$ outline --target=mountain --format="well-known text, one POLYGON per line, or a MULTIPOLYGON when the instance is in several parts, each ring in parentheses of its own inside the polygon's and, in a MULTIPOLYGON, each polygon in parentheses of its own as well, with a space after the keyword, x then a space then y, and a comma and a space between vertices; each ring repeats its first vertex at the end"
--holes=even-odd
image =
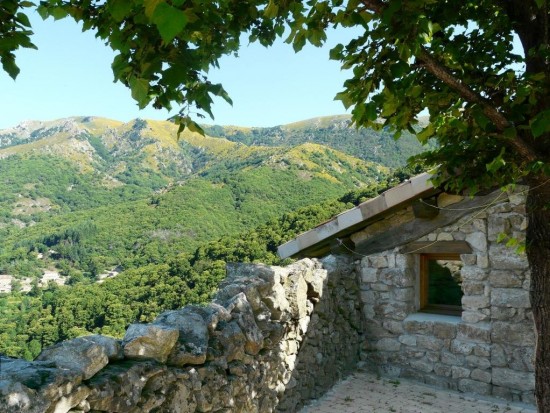
POLYGON ((112 267, 134 268, 161 261, 168 255, 192 251, 202 242, 238 232, 300 207, 335 198, 350 190, 383 181, 390 169, 377 163, 365 161, 311 141, 291 146, 257 146, 218 137, 204 136, 186 131, 177 139, 176 126, 169 122, 137 120, 126 123, 96 117, 76 117, 50 122, 26 122, 10 129, 0 131, 0 252, 0 273, 18 276, 38 277, 44 269, 57 270, 77 281, 85 277, 94 277, 112 267))
MULTIPOLYGON (((204 128, 207 134, 248 145, 268 146, 293 146, 311 142, 324 145, 361 159, 381 164, 392 168, 403 167, 410 156, 420 153, 425 149, 412 134, 405 131, 399 140, 393 139, 393 134, 386 129, 376 130, 365 128, 358 129, 351 125, 351 117, 347 115, 320 117, 285 125, 265 128, 248 128, 233 126, 205 125, 204 128)), ((427 121, 424 117, 418 120, 420 126, 425 125, 427 121)))

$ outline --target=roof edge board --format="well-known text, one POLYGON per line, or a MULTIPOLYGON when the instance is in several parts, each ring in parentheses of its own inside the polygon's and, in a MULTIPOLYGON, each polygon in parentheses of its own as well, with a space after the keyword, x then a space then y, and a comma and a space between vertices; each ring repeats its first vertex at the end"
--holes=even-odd
POLYGON ((299 235, 293 239, 283 244, 278 247, 278 253, 281 258, 287 258, 297 254, 302 251, 322 242, 344 231, 348 228, 356 226, 365 221, 385 212, 394 207, 417 198, 426 193, 433 190, 434 188, 430 181, 432 175, 428 173, 423 173, 412 178, 384 192, 376 197, 366 201, 351 209, 343 212, 330 220, 314 228, 299 235))

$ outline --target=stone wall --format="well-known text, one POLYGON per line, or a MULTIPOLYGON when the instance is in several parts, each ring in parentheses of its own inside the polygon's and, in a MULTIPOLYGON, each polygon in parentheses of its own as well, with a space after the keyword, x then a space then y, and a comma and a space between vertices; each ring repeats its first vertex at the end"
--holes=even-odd
POLYGON ((399 248, 362 258, 357 267, 362 278, 361 291, 365 324, 366 343, 362 357, 370 367, 381 369, 382 373, 400 377, 407 377, 456 390, 500 397, 534 404, 534 329, 529 299, 530 276, 526 257, 496 241, 500 234, 506 234, 519 240, 523 240, 527 223, 525 215, 523 195, 515 194, 461 219, 455 224, 441 228, 418 241, 466 241, 471 245, 473 253, 460 255, 464 265, 461 272, 463 280, 462 317, 418 313, 418 254, 401 254, 399 248))
POLYGON ((203 307, 191 306, 161 314, 152 324, 131 324, 122 341, 102 336, 86 336, 46 348, 34 362, 0 358, 0 412, 122 412, 126 413, 167 412, 173 413, 198 412, 296 412, 305 402, 322 394, 337 381, 356 368, 360 356, 362 319, 357 278, 351 260, 329 257, 320 262, 306 259, 284 268, 258 265, 233 265, 228 268, 228 275, 212 303, 203 307))

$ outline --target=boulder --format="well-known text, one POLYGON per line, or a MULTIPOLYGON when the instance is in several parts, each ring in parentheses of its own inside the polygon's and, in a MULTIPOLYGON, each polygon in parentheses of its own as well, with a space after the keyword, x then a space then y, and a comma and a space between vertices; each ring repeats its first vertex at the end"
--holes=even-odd
POLYGON ((107 365, 109 361, 108 352, 105 346, 85 337, 80 337, 72 340, 59 343, 51 347, 45 348, 37 358, 38 361, 50 361, 55 362, 56 366, 60 368, 81 372, 85 381, 93 376, 100 370, 107 365))
MULTIPOLYGON (((209 335, 207 323, 203 317, 209 314, 214 318, 214 314, 226 316, 224 311, 210 313, 206 310, 200 310, 194 306, 190 306, 179 310, 169 311, 158 316, 154 323, 164 325, 176 329, 179 333, 179 337, 175 346, 170 354, 167 362, 169 365, 182 366, 189 364, 195 365, 205 363, 207 354, 209 335)), ((210 325, 214 322, 212 317, 210 325)))
POLYGON ((166 326, 155 324, 131 324, 127 330, 123 340, 124 354, 126 358, 142 360, 155 360, 164 364, 168 358, 178 339, 179 333, 177 329, 166 326))

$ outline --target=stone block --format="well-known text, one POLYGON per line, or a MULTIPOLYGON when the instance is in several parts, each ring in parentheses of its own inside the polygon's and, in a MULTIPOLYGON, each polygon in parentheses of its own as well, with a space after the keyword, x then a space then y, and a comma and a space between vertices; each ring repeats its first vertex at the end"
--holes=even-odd
POLYGON ((417 338, 417 344, 416 344, 419 349, 423 349, 435 351, 441 350, 443 347, 443 340, 434 337, 421 335, 418 335, 417 338))
POLYGON ((497 386, 493 384, 492 392, 492 396, 503 399, 509 400, 513 400, 515 392, 512 392, 509 388, 498 386, 497 386))
POLYGON ((487 277, 487 270, 480 268, 477 266, 463 266, 461 270, 461 275, 463 279, 463 281, 482 281, 486 279, 487 277))
POLYGON ((410 287, 408 288, 398 288, 394 289, 391 293, 394 300, 401 301, 405 301, 409 302, 413 301, 415 297, 415 293, 414 288, 410 287))
POLYGON ((376 255, 372 256, 368 257, 369 266, 375 268, 384 268, 388 267, 388 262, 387 258, 383 255, 376 255))
POLYGON ((487 395, 491 394, 491 385, 480 381, 468 379, 460 379, 458 386, 459 391, 469 393, 474 393, 483 395, 487 395))
POLYGON ((465 295, 468 296, 483 295, 485 291, 485 283, 483 282, 471 281, 466 281, 462 283, 462 289, 465 295))
POLYGON ((512 271, 498 270, 491 271, 489 276, 489 280, 493 288, 521 288, 523 283, 522 277, 518 277, 518 273, 512 271))
POLYGON ((471 371, 471 376, 470 376, 472 379, 486 383, 491 383, 492 376, 490 371, 487 370, 475 369, 471 371))
POLYGON ((534 324, 526 322, 520 323, 510 323, 499 321, 494 321, 492 329, 491 338, 494 343, 523 346, 535 346, 534 324))
POLYGON ((491 353, 491 345, 489 344, 476 344, 473 350, 473 354, 476 356, 485 357, 490 357, 491 353))
POLYGON ((489 259, 487 255, 483 254, 478 254, 477 257, 477 265, 480 269, 481 268, 485 269, 489 267, 489 259))
POLYGON ((477 261, 477 255, 475 254, 461 254, 460 256, 462 261, 464 265, 471 266, 472 266, 476 265, 477 261))
POLYGON ((451 368, 452 378, 457 379, 462 378, 466 378, 470 377, 470 375, 471 371, 468 369, 463 367, 457 366, 452 366, 451 368))
POLYGON ((179 336, 179 332, 176 328, 172 328, 167 326, 154 324, 131 324, 128 328, 124 337, 123 342, 124 353, 125 357, 130 359, 151 360, 155 360, 162 363, 166 362, 177 341, 179 336))
POLYGON ((525 254, 517 254, 513 248, 509 248, 504 245, 500 244, 492 244, 490 248, 490 263, 493 269, 502 270, 524 270, 528 268, 528 263, 525 254))
POLYGON ((453 241, 454 239, 452 234, 446 232, 442 232, 437 235, 437 241, 453 241))
POLYGON ((490 342, 490 324, 488 323, 469 324, 465 323, 460 323, 458 326, 458 331, 457 338, 464 341, 470 341, 486 343, 490 342))
POLYGON ((58 368, 70 370, 81 373, 84 380, 89 379, 106 366, 109 362, 108 349, 103 345, 97 343, 84 337, 80 337, 67 341, 65 341, 44 349, 36 359, 38 361, 53 361, 58 368))
POLYGON ((440 356, 441 362, 448 365, 452 365, 461 366, 464 364, 465 358, 463 355, 457 354, 452 353, 447 351, 442 351, 440 356))
POLYGON ((467 355, 471 354, 475 345, 474 343, 462 341, 457 339, 453 340, 452 339, 450 351, 455 354, 467 355))
POLYGON ((399 269, 395 268, 388 268, 380 270, 379 277, 381 281, 388 285, 399 287, 414 287, 414 279, 407 271, 403 271, 399 269))
MULTIPOLYGON (((200 364, 205 363, 208 346, 209 335, 207 323, 204 318, 204 314, 196 311, 194 307, 185 307, 179 310, 168 311, 159 315, 155 321, 155 324, 169 326, 176 329, 179 333, 179 337, 177 343, 169 357, 168 364, 178 366, 182 366, 186 364, 200 364)), ((245 294, 241 292, 238 296, 246 300, 245 294)))
POLYGON ((472 247, 476 252, 482 252, 482 253, 487 251, 487 239, 485 234, 481 232, 475 232, 466 236, 466 240, 472 247))
POLYGON ((496 214, 492 215, 489 215, 488 220, 488 235, 490 241, 496 241, 500 233, 509 233, 511 227, 510 222, 508 219, 508 214, 496 214))
POLYGON ((519 308, 530 308, 529 291, 525 290, 521 288, 493 288, 491 295, 491 304, 497 306, 519 308))
POLYGON ((410 332, 408 333, 424 334, 428 335, 433 333, 434 323, 430 321, 405 320, 404 327, 405 331, 410 332))
POLYGON ((465 357, 465 365, 471 368, 487 369, 491 367, 491 364, 488 357, 482 357, 473 355, 469 355, 465 357))
POLYGON ((535 378, 534 373, 528 372, 520 372, 509 369, 496 367, 492 369, 492 381, 494 385, 505 387, 512 389, 524 391, 530 391, 534 390, 535 382, 535 378))
POLYGON ((389 320, 385 320, 382 325, 383 327, 391 333, 396 334, 401 334, 404 332, 403 323, 399 321, 389 320))
POLYGON ((397 340, 392 338, 383 338, 376 343, 376 349, 382 351, 388 351, 392 352, 399 351, 401 347, 401 343, 397 340))
POLYGON ((494 320, 504 321, 508 321, 513 322, 518 311, 516 308, 502 307, 493 306, 492 308, 491 306, 491 318, 494 320))
POLYGON ((417 341, 417 337, 414 335, 400 335, 398 339, 400 343, 401 343, 408 346, 416 346, 417 341))
POLYGON ((378 292, 386 292, 391 291, 392 287, 386 284, 378 282, 374 283, 373 282, 370 286, 371 289, 378 292))
POLYGON ((483 313, 480 311, 475 311, 467 310, 462 312, 462 321, 463 321, 467 323, 478 323, 478 322, 487 320, 489 317, 488 315, 483 313))
POLYGON ((502 346, 497 344, 493 344, 491 347, 491 352, 490 361, 492 366, 495 367, 506 367, 508 363, 508 358, 506 355, 502 346))
POLYGON ((433 371, 434 365, 434 363, 424 359, 420 359, 422 360, 411 360, 409 364, 411 368, 415 369, 422 372, 427 373, 433 371))
POLYGON ((443 339, 452 339, 456 337, 456 324, 444 323, 434 322, 433 329, 433 333, 436 338, 443 339))
POLYGON ((373 283, 378 281, 378 269, 369 267, 366 267, 362 266, 361 269, 361 278, 362 282, 367 283, 373 283))
POLYGON ((490 300, 488 296, 482 295, 473 295, 469 296, 465 294, 462 298, 462 304, 463 308, 473 310, 488 308, 490 305, 490 300))
POLYGON ((449 377, 451 376, 452 369, 451 366, 444 364, 440 363, 436 363, 434 366, 434 373, 440 376, 449 377))

